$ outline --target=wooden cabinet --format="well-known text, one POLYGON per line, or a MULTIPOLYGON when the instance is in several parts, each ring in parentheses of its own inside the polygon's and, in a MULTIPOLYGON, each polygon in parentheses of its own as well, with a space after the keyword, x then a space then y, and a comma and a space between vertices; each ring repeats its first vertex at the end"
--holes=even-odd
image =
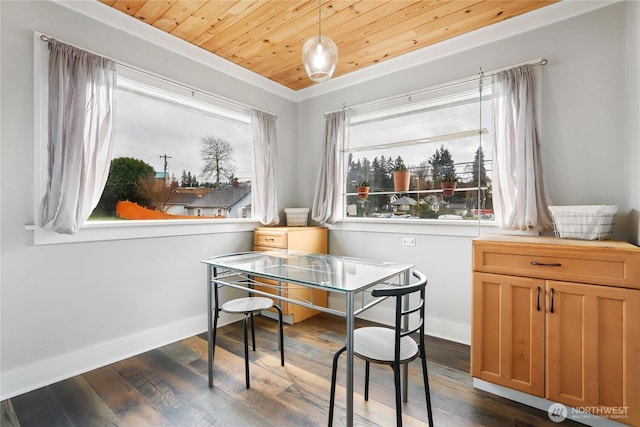
POLYGON ((593 406, 616 407, 628 406, 636 426, 640 424, 640 300, 640 290, 552 281, 547 281, 548 313, 546 327, 547 340, 546 355, 547 376, 546 389, 547 398, 576 407, 593 406))
MULTIPOLYGON (((542 305, 538 311, 538 295, 542 293, 544 288, 544 280, 484 273, 474 273, 472 326, 472 352, 471 367, 473 376, 520 391, 542 397, 544 393, 544 311, 542 305)), ((544 304, 544 295, 540 295, 541 304, 544 304)))
POLYGON ((575 241, 543 237, 501 236, 478 237, 473 243, 473 287, 471 369, 472 376, 493 383, 577 408, 601 408, 604 416, 611 408, 627 412, 615 421, 640 426, 640 248, 623 242, 605 241, 575 241))
MULTIPOLYGON (((257 227, 254 232, 254 244, 253 249, 262 251, 278 249, 285 249, 304 252, 319 253, 327 253, 328 247, 328 231, 326 227, 257 227)), ((282 284, 281 289, 277 289, 276 283, 261 279, 261 281, 269 285, 262 287, 258 286, 255 288, 274 294, 280 291, 283 296, 302 301, 312 301, 316 305, 327 307, 328 300, 327 291, 311 289, 303 286, 286 283, 282 284)), ((287 302, 282 302, 281 307, 286 320, 290 323, 299 322, 316 314, 320 311, 287 302)))

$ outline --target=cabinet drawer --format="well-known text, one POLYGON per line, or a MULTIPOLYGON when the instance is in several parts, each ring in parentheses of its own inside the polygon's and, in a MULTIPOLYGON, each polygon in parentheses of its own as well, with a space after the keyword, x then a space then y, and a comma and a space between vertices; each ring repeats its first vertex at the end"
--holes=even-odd
POLYGON ((254 232, 254 246, 259 246, 263 247, 276 248, 287 249, 287 232, 277 232, 273 231, 267 232, 261 231, 259 232, 254 232))
POLYGON ((630 251, 608 250, 596 247, 591 248, 577 246, 568 248, 528 244, 491 244, 487 242, 474 242, 473 261, 473 271, 503 274, 526 277, 560 280, 634 288, 640 288, 640 252, 630 251))

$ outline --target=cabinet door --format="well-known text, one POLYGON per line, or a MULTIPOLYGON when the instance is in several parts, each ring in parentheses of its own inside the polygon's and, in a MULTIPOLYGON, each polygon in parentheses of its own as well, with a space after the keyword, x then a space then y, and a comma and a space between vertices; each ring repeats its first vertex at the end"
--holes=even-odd
POLYGON ((473 282, 471 368, 472 376, 497 384, 538 396, 544 395, 544 280, 475 272, 473 282))
MULTIPOLYGON (((546 354, 547 376, 547 398, 576 407, 601 407, 603 411, 610 411, 614 408, 627 413, 616 421, 640 426, 640 290, 552 281, 547 281, 548 312, 547 317, 547 350, 546 354)), ((601 412, 605 416, 610 412, 601 412)))

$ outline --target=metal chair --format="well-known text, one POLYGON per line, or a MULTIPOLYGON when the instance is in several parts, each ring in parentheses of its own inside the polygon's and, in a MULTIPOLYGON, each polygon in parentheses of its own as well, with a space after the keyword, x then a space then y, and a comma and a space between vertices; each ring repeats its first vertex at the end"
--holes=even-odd
POLYGON ((251 325, 251 330, 253 351, 256 350, 255 340, 254 319, 254 315, 273 307, 278 311, 279 341, 279 347, 281 355, 281 366, 284 366, 283 326, 282 323, 282 313, 281 308, 277 305, 269 298, 251 296, 228 301, 222 305, 221 310, 228 313, 239 314, 243 314, 244 340, 245 371, 246 383, 246 388, 250 389, 249 361, 247 327, 247 321, 250 317, 251 325))
MULTIPOLYGON (((377 289, 372 290, 372 297, 395 297, 395 327, 365 327, 354 330, 354 355, 365 361, 365 388, 364 399, 368 400, 369 377, 370 363, 386 364, 391 366, 394 373, 397 426, 402 426, 402 412, 400 367, 419 357, 421 357, 429 425, 433 427, 433 420, 428 379, 424 340, 425 291, 427 278, 421 273, 414 270, 413 275, 418 279, 417 283, 408 286, 377 289), (406 330, 402 328, 403 319, 415 312, 419 312, 419 321, 417 325, 406 330), (419 302, 412 301, 407 309, 402 308, 404 297, 408 298, 412 293, 420 293, 419 302), (418 332, 418 343, 409 335, 418 332)), ((347 348, 343 347, 335 353, 333 361, 329 416, 328 426, 332 426, 334 409, 337 365, 339 357, 347 348)))

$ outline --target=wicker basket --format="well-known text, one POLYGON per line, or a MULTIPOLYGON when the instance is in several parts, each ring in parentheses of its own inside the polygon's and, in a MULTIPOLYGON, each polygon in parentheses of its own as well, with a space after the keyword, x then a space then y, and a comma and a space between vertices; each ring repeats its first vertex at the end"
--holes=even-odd
POLYGON ((286 216, 287 226, 306 226, 307 222, 309 209, 307 208, 286 208, 284 209, 286 216))
POLYGON ((548 206, 553 216, 555 235, 560 238, 569 239, 592 240, 606 240, 611 239, 613 227, 618 206, 596 205, 591 206, 548 206))

